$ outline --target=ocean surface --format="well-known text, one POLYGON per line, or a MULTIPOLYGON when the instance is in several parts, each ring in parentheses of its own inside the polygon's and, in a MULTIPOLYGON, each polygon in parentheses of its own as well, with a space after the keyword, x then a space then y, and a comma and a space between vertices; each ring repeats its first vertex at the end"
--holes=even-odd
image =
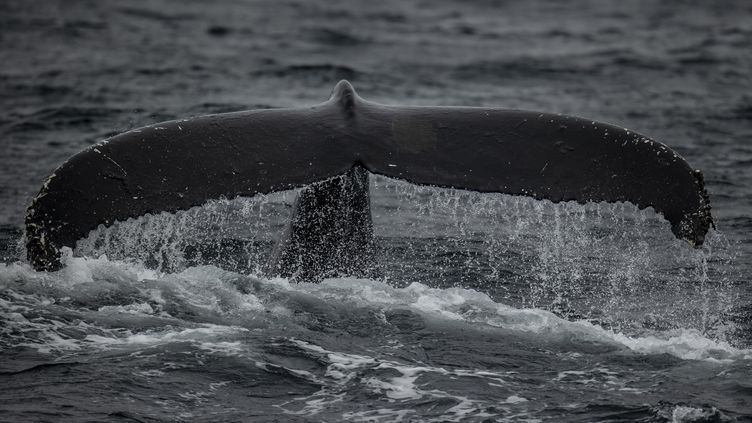
POLYGON ((0 273, 0 421, 145 422, 347 421, 678 422, 752 422, 752 3, 747 1, 451 1, 240 0, 212 3, 194 0, 112 1, 0 1, 0 273), (621 125, 666 143, 704 173, 717 227, 700 250, 674 238, 661 215, 626 204, 558 204, 526 198, 418 186, 378 176, 370 177, 378 279, 336 278, 313 284, 263 277, 260 270, 288 220, 296 191, 217 201, 184 212, 147 216, 93 231, 65 256, 65 268, 53 273, 34 272, 24 259, 23 213, 47 176, 71 155, 116 133, 164 120, 237 110, 313 105, 326 99, 337 80, 349 79, 364 98, 389 104, 494 106, 565 113, 621 125))

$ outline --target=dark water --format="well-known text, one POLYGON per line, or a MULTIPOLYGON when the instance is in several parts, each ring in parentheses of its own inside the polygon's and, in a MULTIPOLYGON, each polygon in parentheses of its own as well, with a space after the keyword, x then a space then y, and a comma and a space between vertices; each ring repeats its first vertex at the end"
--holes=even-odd
POLYGON ((752 3, 671 1, 474 2, 230 1, 213 6, 197 1, 5 1, 0 4, 0 200, 0 421, 752 421, 752 133, 752 3), (382 279, 330 279, 316 286, 254 276, 288 217, 294 191, 262 198, 219 201, 181 214, 152 216, 96 231, 78 245, 62 271, 51 273, 32 272, 18 249, 24 210, 49 173, 72 154, 116 132, 172 118, 252 108, 310 105, 322 101, 340 78, 350 79, 364 98, 392 104, 490 105, 568 113, 627 126, 669 144, 704 173, 718 226, 700 251, 674 239, 661 217, 625 204, 556 205, 520 198, 417 187, 383 178, 372 178, 373 212, 382 279))

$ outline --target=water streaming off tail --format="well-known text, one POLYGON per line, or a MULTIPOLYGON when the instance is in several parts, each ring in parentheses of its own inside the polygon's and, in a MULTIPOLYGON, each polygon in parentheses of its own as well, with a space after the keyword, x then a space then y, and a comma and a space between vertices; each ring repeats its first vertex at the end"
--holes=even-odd
MULTIPOLYGON (((559 204, 522 197, 419 186, 372 174, 370 187, 379 278, 398 288, 416 282, 435 287, 464 287, 487 293, 495 300, 517 307, 545 308, 571 319, 588 318, 606 326, 635 333, 656 329, 695 328, 724 339, 734 305, 738 304, 734 276, 729 273, 732 250, 721 233, 711 233, 704 248, 696 250, 672 236, 669 223, 651 209, 640 210, 628 203, 559 204)), ((188 211, 143 217, 96 230, 77 244, 76 255, 135 261, 163 272, 175 272, 202 263, 244 273, 258 274, 264 267, 272 249, 287 225, 296 191, 290 191, 252 198, 214 201, 188 211)))
POLYGON ((293 190, 246 198, 213 200, 200 207, 174 213, 162 213, 119 222, 107 228, 101 226, 76 244, 75 255, 97 257, 104 255, 111 259, 132 261, 164 272, 173 273, 194 265, 209 264, 246 273, 260 273, 276 241, 284 230, 290 217, 297 191, 293 190))
POLYGON ((375 233, 379 234, 384 274, 394 285, 426 280, 431 286, 461 286, 489 293, 493 298, 518 307, 547 308, 569 318, 590 318, 607 325, 624 329, 694 327, 721 336, 729 327, 727 320, 738 295, 730 264, 734 257, 728 241, 719 232, 711 232, 703 249, 695 249, 673 236, 668 222, 651 209, 640 210, 630 203, 554 203, 524 197, 417 186, 376 176, 372 188, 375 233))

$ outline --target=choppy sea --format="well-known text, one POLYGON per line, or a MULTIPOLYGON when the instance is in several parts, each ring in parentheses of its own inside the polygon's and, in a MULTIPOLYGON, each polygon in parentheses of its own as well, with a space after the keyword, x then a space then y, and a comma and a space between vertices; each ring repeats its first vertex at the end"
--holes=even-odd
POLYGON ((752 421, 752 2, 640 1, 347 1, 241 0, 211 3, 197 0, 109 1, 0 1, 0 277, 0 421, 223 422, 268 421, 400 421, 705 422, 752 421), (47 176, 70 155, 115 133, 168 119, 247 109, 312 105, 327 98, 336 81, 348 78, 366 100, 405 105, 480 105, 559 112, 622 125, 668 144, 704 173, 717 225, 700 250, 675 239, 662 216, 627 204, 556 204, 519 197, 424 187, 373 175, 370 182, 379 278, 335 278, 312 284, 262 276, 260 270, 290 216, 295 191, 210 203, 184 212, 146 216, 95 230, 66 253, 64 269, 51 273, 33 271, 23 255, 23 212, 47 176))

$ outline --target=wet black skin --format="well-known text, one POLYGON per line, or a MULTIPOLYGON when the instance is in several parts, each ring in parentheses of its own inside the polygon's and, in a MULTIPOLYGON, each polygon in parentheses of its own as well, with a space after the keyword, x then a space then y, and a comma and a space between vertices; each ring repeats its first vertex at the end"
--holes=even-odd
MULTIPOLYGON (((123 133, 75 155, 55 171, 28 209, 26 219, 27 257, 36 270, 57 270, 60 266, 59 248, 72 247, 92 229, 149 213, 184 210, 221 197, 251 196, 299 187, 349 173, 354 167, 419 184, 522 195, 555 201, 628 201, 642 208, 652 207, 670 222, 675 235, 699 247, 713 219, 701 174, 667 146, 621 127, 570 116, 527 111, 468 107, 396 107, 369 102, 359 97, 347 81, 338 83, 329 101, 307 108, 259 110, 213 115, 161 123, 123 133)), ((271 265, 280 275, 302 271, 271 265)), ((322 269, 312 273, 328 274, 332 269, 322 269)), ((341 237, 338 242, 346 242, 353 234, 341 237)), ((359 273, 350 265, 348 272, 359 273)))

